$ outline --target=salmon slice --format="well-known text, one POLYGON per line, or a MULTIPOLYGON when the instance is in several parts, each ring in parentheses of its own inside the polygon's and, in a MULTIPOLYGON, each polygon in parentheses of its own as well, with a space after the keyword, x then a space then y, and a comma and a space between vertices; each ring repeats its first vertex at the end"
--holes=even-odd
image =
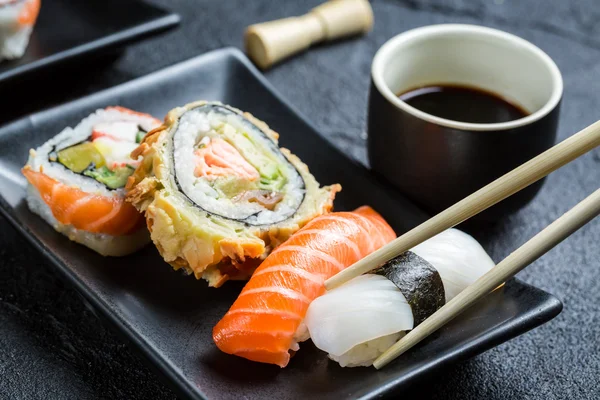
POLYGON ((18 16, 18 24, 23 25, 30 26, 34 24, 38 16, 40 10, 41 2, 40 0, 26 0, 26 1, 18 16))
POLYGON ((236 176, 253 181, 259 178, 260 176, 256 168, 246 161, 236 148, 224 140, 217 138, 213 138, 202 147, 195 151, 195 156, 196 167, 194 173, 197 177, 215 178, 218 176, 236 176))
POLYGON ((352 212, 337 212, 315 218, 270 254, 257 269, 228 312, 213 329, 213 340, 221 351, 255 361, 274 364, 285 367, 290 359, 289 349, 297 347, 294 336, 304 318, 310 303, 325 292, 324 281, 395 238, 395 233, 383 218, 370 207, 364 206, 352 212))
POLYGON ((101 233, 116 236, 130 234, 140 227, 143 223, 143 217, 130 203, 126 203, 123 198, 102 196, 85 192, 75 187, 66 185, 40 172, 36 172, 27 166, 21 170, 25 177, 38 191, 42 199, 50 208, 54 217, 62 224, 71 225, 77 229, 83 230, 94 233, 101 233))

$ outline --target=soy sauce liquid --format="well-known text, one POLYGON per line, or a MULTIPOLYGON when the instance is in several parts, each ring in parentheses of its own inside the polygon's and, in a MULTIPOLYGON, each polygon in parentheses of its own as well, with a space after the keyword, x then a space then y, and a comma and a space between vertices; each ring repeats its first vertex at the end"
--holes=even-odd
POLYGON ((444 85, 434 85, 413 89, 402 93, 397 96, 409 105, 429 114, 439 117, 456 121, 471 123, 501 123, 516 120, 524 117, 529 114, 525 109, 508 101, 497 94, 481 89, 467 86, 442 84, 444 85))

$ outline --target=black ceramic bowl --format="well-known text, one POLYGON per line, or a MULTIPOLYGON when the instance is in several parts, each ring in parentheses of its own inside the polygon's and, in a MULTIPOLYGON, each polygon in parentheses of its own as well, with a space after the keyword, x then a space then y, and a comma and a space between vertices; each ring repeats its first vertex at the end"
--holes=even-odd
MULTIPOLYGON (((372 169, 398 187, 407 195, 430 212, 439 212, 552 146, 555 140, 563 86, 561 74, 556 65, 543 51, 527 41, 502 31, 477 26, 452 24, 429 26, 408 31, 389 40, 377 53, 373 62, 368 118, 368 151, 372 169), (398 98, 397 94, 418 87, 435 84, 449 84, 476 87, 495 93, 528 111, 528 116, 510 122, 486 124, 466 123, 442 118, 420 111, 398 98)), ((482 214, 483 219, 494 220, 523 206, 533 198, 542 186, 541 181, 507 199, 482 214)))

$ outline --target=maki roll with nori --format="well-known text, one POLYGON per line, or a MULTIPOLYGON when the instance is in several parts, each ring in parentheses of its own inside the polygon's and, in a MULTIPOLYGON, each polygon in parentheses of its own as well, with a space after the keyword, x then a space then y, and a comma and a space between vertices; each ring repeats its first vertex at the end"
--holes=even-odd
POLYGON ((124 185, 141 160, 130 159, 130 154, 137 146, 147 132, 160 125, 160 121, 149 115, 140 113, 121 107, 109 107, 98 111, 83 120, 74 128, 67 128, 35 150, 31 150, 29 159, 22 171, 29 183, 27 191, 27 202, 30 210, 39 215, 59 232, 103 255, 112 256, 121 256, 132 252, 149 242, 149 236, 143 222, 143 218, 131 204, 125 202, 124 185))
POLYGON ((312 340, 317 347, 329 353, 329 357, 343 366, 368 366, 408 331, 412 329, 492 268, 495 264, 478 242, 467 234, 456 229, 450 229, 424 242, 402 255, 393 259, 377 270, 358 277, 314 300, 306 313, 305 323, 312 340))
POLYGON ((4 59, 13 59, 22 57, 29 42, 29 39, 40 10, 40 0, 0 0, 0 61, 4 59))
POLYGON ((197 277, 206 279, 210 286, 218 287, 229 279, 248 279, 252 272, 271 250, 312 219, 331 210, 335 192, 341 190, 339 185, 321 187, 302 162, 287 150, 277 146, 278 135, 263 122, 234 108, 215 102, 198 101, 173 110, 167 115, 164 125, 147 136, 132 156, 143 155, 143 160, 128 184, 128 200, 145 214, 152 239, 164 259, 176 269, 182 268, 197 277))

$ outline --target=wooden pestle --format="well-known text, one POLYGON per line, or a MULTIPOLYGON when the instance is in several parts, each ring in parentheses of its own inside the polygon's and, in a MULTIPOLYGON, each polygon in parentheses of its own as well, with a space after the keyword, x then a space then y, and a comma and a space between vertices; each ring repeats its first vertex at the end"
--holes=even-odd
POLYGON ((373 15, 371 7, 367 0, 331 0, 314 8, 308 13, 302 16, 288 18, 252 25, 247 28, 245 35, 245 45, 248 56, 262 69, 266 69, 283 59, 308 48, 315 43, 332 40, 369 31, 373 23, 373 15))

